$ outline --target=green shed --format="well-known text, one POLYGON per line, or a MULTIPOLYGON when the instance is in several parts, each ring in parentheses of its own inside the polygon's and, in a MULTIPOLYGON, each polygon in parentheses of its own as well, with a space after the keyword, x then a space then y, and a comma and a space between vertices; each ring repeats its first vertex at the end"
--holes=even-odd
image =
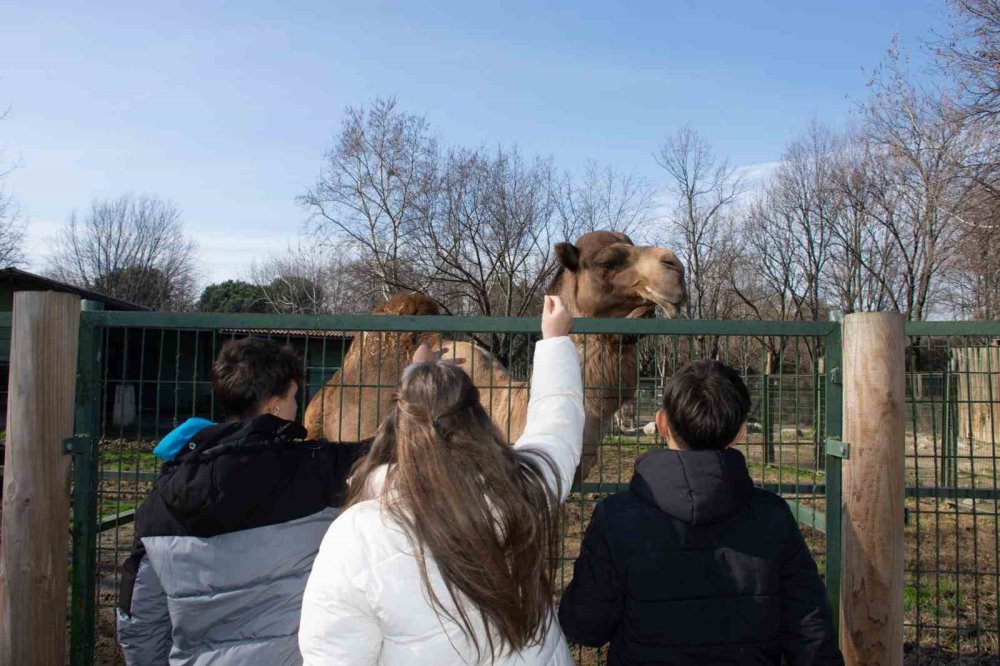
MULTIPOLYGON (((0 312, 11 312, 13 308, 14 294, 19 291, 52 291, 78 295, 83 299, 101 303, 106 310, 125 311, 147 311, 146 307, 42 276, 11 267, 0 270, 0 312)), ((6 425, 8 383, 9 379, 10 343, 11 334, 9 326, 1 326, 0 331, 0 424, 4 430, 6 425)))

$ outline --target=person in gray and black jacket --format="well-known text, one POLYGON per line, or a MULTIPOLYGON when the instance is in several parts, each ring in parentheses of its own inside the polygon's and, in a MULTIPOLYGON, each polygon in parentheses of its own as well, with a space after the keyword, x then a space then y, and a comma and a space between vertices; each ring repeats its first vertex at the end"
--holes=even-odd
POLYGON ((334 444, 324 441, 304 441, 305 429, 295 422, 297 392, 303 378, 302 362, 292 351, 267 340, 251 338, 226 344, 213 368, 213 392, 216 408, 235 417, 231 422, 208 426, 195 433, 165 466, 151 493, 136 512, 136 537, 132 553, 124 565, 117 611, 118 636, 126 662, 131 666, 195 664, 301 664, 297 635, 303 591, 322 538, 338 513, 352 464, 367 451, 368 443, 334 444))

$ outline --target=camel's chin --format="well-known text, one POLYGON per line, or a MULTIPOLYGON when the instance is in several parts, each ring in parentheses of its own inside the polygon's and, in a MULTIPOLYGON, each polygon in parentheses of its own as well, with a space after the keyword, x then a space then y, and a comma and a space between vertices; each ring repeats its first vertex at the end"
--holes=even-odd
POLYGON ((649 307, 654 312, 657 306, 664 314, 665 318, 672 319, 682 318, 682 307, 686 301, 685 297, 682 293, 679 297, 676 295, 671 296, 646 286, 645 295, 647 305, 642 307, 649 307))
POLYGON ((653 318, 655 316, 656 304, 654 303, 647 303, 634 309, 626 315, 626 318, 633 319, 653 318))
POLYGON ((658 307, 666 319, 674 319, 681 318, 683 315, 680 304, 676 304, 665 300, 654 302, 648 302, 634 309, 626 315, 626 318, 633 319, 646 319, 655 318, 658 307))
POLYGON ((665 304, 660 304, 660 308, 663 313, 665 318, 670 319, 676 319, 683 318, 683 312, 680 304, 667 303, 665 304))

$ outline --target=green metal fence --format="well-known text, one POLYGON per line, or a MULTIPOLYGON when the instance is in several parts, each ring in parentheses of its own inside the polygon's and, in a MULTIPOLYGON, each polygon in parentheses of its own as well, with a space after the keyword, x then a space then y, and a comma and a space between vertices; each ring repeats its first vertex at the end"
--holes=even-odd
MULTIPOLYGON (((74 663, 117 663, 113 613, 121 564, 132 544, 132 514, 155 480, 159 467, 150 452, 157 440, 187 416, 214 416, 209 377, 211 362, 226 339, 250 335, 271 337, 298 348, 309 371, 301 396, 303 405, 340 366, 352 346, 392 346, 394 339, 417 332, 432 332, 450 340, 470 341, 490 348, 517 376, 528 377, 537 319, 432 318, 355 316, 321 317, 85 312, 82 316, 76 453, 72 638, 74 663)), ((589 397, 623 404, 637 392, 646 405, 636 411, 635 422, 649 418, 664 378, 684 362, 701 354, 709 339, 722 358, 742 370, 755 396, 755 427, 742 446, 758 483, 784 495, 799 517, 820 566, 832 580, 839 580, 836 557, 827 558, 827 498, 839 498, 839 459, 825 460, 822 443, 828 434, 824 415, 839 414, 839 391, 828 389, 823 363, 839 354, 838 326, 827 323, 713 322, 642 320, 581 320, 575 325, 584 357, 600 352, 625 359, 634 351, 635 365, 612 385, 585 369, 585 391, 589 397)), ((565 534, 560 577, 567 584, 589 516, 599 498, 627 487, 635 456, 662 443, 641 429, 616 426, 613 412, 600 408, 601 447, 589 475, 576 487, 564 511, 565 534)), ((377 396, 365 406, 377 410, 382 396, 391 393, 400 359, 361 354, 380 366, 341 386, 344 392, 377 396)), ((518 391, 514 378, 497 378, 495 385, 485 387, 487 394, 518 391)), ((577 649, 579 663, 602 663, 601 653, 577 649)), ((830 541, 839 544, 839 531, 831 530, 830 541)))
MULTIPOLYGON (((414 333, 428 333, 489 348, 516 376, 491 379, 487 394, 518 391, 516 377, 528 377, 537 319, 380 316, 295 316, 84 312, 82 316, 75 455, 72 639, 73 664, 121 664, 114 638, 114 612, 120 567, 132 544, 132 514, 152 485, 159 467, 151 454, 152 446, 172 427, 189 416, 214 417, 209 374, 211 362, 227 339, 251 335, 270 337, 298 348, 309 372, 301 394, 302 407, 341 366, 349 354, 386 347, 414 333)), ((642 428, 655 409, 663 379, 688 360, 712 350, 743 373, 754 397, 750 434, 741 445, 757 484, 781 494, 793 509, 827 582, 832 606, 839 605, 841 449, 826 442, 841 436, 840 325, 826 322, 579 320, 575 327, 584 356, 600 350, 623 359, 634 352, 635 364, 613 384, 584 368, 586 394, 624 405, 637 396, 629 419, 598 409, 602 437, 595 464, 574 490, 564 510, 564 533, 560 577, 567 584, 589 516, 599 498, 627 487, 636 455, 662 444, 642 428)), ((1000 324, 917 324, 912 327, 907 475, 907 534, 906 649, 920 663, 949 663, 952 658, 997 655, 997 485, 995 440, 971 445, 963 440, 959 420, 982 422, 982 415, 971 408, 986 403, 989 420, 1000 397, 974 395, 982 385, 971 378, 1000 376, 1000 364, 974 367, 954 350, 988 347, 990 336, 1000 337, 1000 324)), ((341 393, 366 397, 365 409, 377 409, 393 387, 401 359, 367 353, 367 373, 337 386, 341 393)), ((574 649, 579 664, 604 663, 600 651, 574 649)))
POLYGON ((906 499, 904 611, 906 648, 912 663, 967 663, 998 663, 998 641, 1000 586, 1000 544, 997 537, 998 503, 998 460, 997 441, 1000 436, 1000 359, 996 342, 1000 337, 1000 323, 934 323, 908 324, 907 386, 906 499))

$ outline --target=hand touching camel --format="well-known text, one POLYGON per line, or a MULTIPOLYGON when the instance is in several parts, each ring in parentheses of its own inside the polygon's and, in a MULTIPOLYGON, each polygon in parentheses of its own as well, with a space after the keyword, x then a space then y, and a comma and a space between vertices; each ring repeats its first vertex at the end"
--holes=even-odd
POLYGON ((465 358, 460 358, 446 357, 450 349, 445 346, 438 350, 433 350, 425 341, 416 350, 412 358, 411 363, 415 364, 442 361, 459 365, 465 362, 465 358))
POLYGON ((546 339, 568 335, 572 328, 572 315, 566 308, 563 302, 559 296, 552 296, 546 295, 544 301, 541 326, 543 339, 546 339))

